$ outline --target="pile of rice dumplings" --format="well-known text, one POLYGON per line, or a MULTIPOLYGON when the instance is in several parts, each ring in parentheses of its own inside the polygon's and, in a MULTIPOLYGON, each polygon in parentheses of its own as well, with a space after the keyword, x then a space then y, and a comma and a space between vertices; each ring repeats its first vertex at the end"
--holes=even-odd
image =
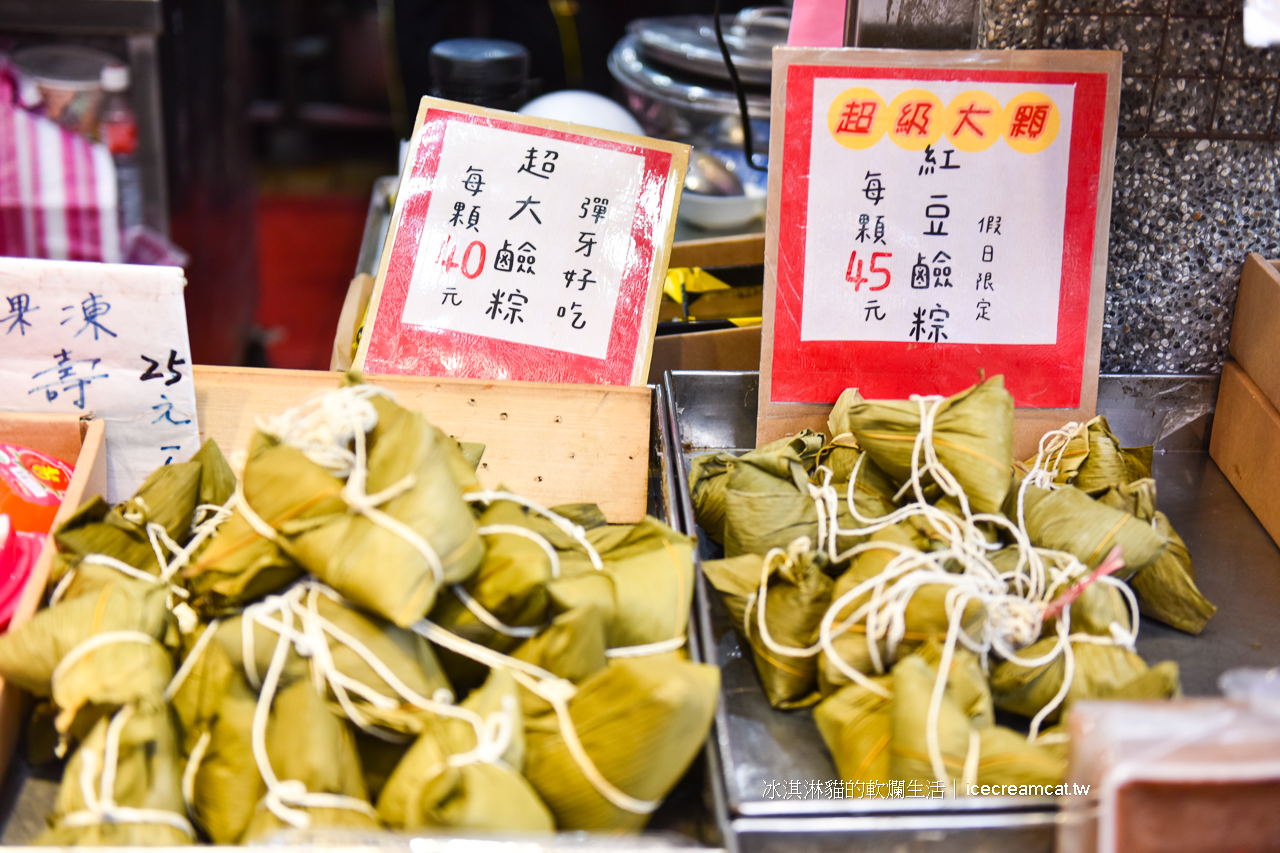
POLYGON ((689 662, 683 651, 693 582, 692 542, 651 517, 636 525, 609 525, 594 504, 546 509, 509 492, 482 490, 474 472, 483 447, 457 443, 375 386, 352 383, 265 423, 255 434, 238 478, 215 444, 207 443, 191 461, 161 468, 123 505, 90 500, 54 535, 58 547, 47 609, 0 641, 0 675, 39 697, 30 742, 48 742, 69 759, 43 844, 124 846, 255 842, 287 829, 506 831, 637 831, 689 767, 709 729, 720 685, 716 668, 689 662))
POLYGON ((777 709, 814 708, 815 719, 843 780, 864 783, 898 780, 928 784, 1056 785, 1064 774, 1067 746, 1062 713, 1080 699, 1173 697, 1180 694, 1178 667, 1172 661, 1149 667, 1133 650, 1141 615, 1198 634, 1216 609, 1198 592, 1187 548, 1157 508, 1150 448, 1123 448, 1101 417, 1044 435, 1036 458, 1017 464, 1012 457, 1013 401, 998 376, 952 397, 914 397, 906 401, 866 401, 853 389, 842 395, 829 418, 830 440, 809 430, 736 457, 722 452, 693 460, 692 498, 699 525, 724 547, 725 559, 704 562, 704 571, 751 649, 763 690, 777 709), (1029 735, 995 724, 995 709, 1029 717, 1029 735))

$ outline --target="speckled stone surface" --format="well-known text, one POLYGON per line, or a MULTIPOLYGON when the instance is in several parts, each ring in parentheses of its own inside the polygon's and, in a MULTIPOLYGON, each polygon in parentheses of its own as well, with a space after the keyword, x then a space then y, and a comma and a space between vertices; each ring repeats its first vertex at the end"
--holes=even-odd
POLYGON ((1230 324, 1243 258, 1249 251, 1280 259, 1280 198, 1276 172, 1280 169, 1280 150, 1275 143, 1194 140, 1122 139, 1118 144, 1112 212, 1102 367, 1107 373, 1199 373, 1219 371, 1227 356, 1230 324))
POLYGON ((1280 50, 1260 51, 1245 47, 1241 36, 1239 3, 1224 0, 983 0, 981 34, 983 48, 1121 49, 1125 52, 1111 228, 1102 366, 1105 373, 1169 374, 1218 372, 1227 357, 1230 327, 1241 263, 1249 251, 1280 259, 1280 115, 1280 50))

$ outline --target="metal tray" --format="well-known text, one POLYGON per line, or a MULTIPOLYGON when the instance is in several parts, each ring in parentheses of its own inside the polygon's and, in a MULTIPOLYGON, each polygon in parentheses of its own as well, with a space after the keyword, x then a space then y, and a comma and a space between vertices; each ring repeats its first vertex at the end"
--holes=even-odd
MULTIPOLYGON (((443 835, 418 837, 390 832, 358 833, 341 832, 291 833, 272 840, 269 845, 289 852, 318 846, 379 850, 407 850, 411 853, 433 853, 463 848, 508 853, 553 853, 561 850, 585 853, 600 851, 649 851, 693 847, 716 830, 701 795, 706 770, 697 762, 654 814, 644 835, 617 837, 575 832, 542 837, 529 836, 462 839, 443 835)), ((0 845, 28 845, 45 826, 45 816, 53 811, 58 785, 58 767, 32 768, 25 760, 25 738, 20 738, 18 748, 0 783, 0 845)), ((671 423, 663 387, 651 384, 651 433, 648 478, 648 513, 678 530, 683 528, 683 505, 673 460, 677 459, 671 440, 671 423)), ((701 651, 691 630, 690 655, 696 661, 702 661, 701 651)))
MULTIPOLYGON (((946 799, 766 799, 765 782, 825 783, 840 778, 808 710, 789 712, 773 710, 762 692, 749 652, 745 655, 718 595, 701 575, 700 561, 723 555, 707 535, 699 535, 695 613, 706 658, 722 668, 722 697, 708 751, 713 802, 729 851, 766 851, 803 845, 806 850, 1052 851, 1058 818, 1055 798, 1001 797, 946 799)), ((1099 396, 1101 414, 1113 409, 1112 426, 1124 440, 1180 449, 1156 453, 1155 470, 1162 506, 1198 561, 1197 583, 1221 611, 1198 638, 1150 621, 1143 621, 1137 650, 1149 661, 1172 659, 1179 662, 1187 695, 1216 695, 1216 679, 1223 670, 1240 665, 1271 666, 1280 662, 1280 551, 1203 450, 1213 378, 1175 377, 1164 381, 1106 376, 1099 396)), ((722 450, 741 451, 754 447, 759 373, 672 371, 666 374, 666 386, 686 530, 699 533, 688 497, 689 462, 693 457, 722 450)))

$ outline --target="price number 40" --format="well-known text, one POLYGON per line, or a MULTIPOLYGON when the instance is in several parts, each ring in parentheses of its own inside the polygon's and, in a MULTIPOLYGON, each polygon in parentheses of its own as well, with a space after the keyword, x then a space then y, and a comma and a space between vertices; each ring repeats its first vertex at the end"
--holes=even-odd
POLYGON ((460 269, 463 275, 469 279, 476 279, 483 270, 487 252, 485 245, 479 241, 474 241, 469 244, 464 251, 460 263, 455 259, 457 249, 451 236, 447 236, 438 253, 437 262, 449 270, 460 269))

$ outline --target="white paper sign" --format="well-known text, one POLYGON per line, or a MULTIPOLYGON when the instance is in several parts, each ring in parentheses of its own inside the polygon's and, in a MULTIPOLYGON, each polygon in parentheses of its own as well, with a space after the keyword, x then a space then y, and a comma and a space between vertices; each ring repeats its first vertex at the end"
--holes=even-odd
POLYGON ((403 324, 464 333, 603 359, 607 352, 621 285, 632 247, 634 210, 644 177, 644 159, 638 155, 477 124, 451 122, 447 127, 402 319, 403 324))
POLYGON ((0 258, 0 358, 0 408, 6 411, 95 414, 106 421, 108 499, 113 503, 129 498, 153 470, 167 463, 186 460, 200 448, 183 291, 185 281, 180 268, 0 258))
MULTIPOLYGON (((883 79, 820 78, 814 81, 813 114, 801 340, 806 341, 855 341, 1027 345, 1055 343, 1057 335, 1074 86, 985 83, 974 103, 974 119, 987 119, 986 133, 997 135, 984 150, 965 151, 945 134, 923 150, 909 150, 885 135, 868 147, 857 149, 840 143, 837 130, 859 122, 857 99, 841 95, 859 87, 878 95, 891 122, 900 122, 915 91, 922 105, 933 99, 931 120, 941 121, 942 105, 964 101, 977 86, 973 81, 918 81, 883 79), (1000 111, 1031 88, 1056 106, 1056 136, 1044 149, 1029 153, 1014 150, 994 128, 1000 111)), ((947 133, 956 125, 972 134, 962 112, 950 116, 947 133)), ((1028 105, 1026 129, 1035 130, 1036 111, 1028 105)))

